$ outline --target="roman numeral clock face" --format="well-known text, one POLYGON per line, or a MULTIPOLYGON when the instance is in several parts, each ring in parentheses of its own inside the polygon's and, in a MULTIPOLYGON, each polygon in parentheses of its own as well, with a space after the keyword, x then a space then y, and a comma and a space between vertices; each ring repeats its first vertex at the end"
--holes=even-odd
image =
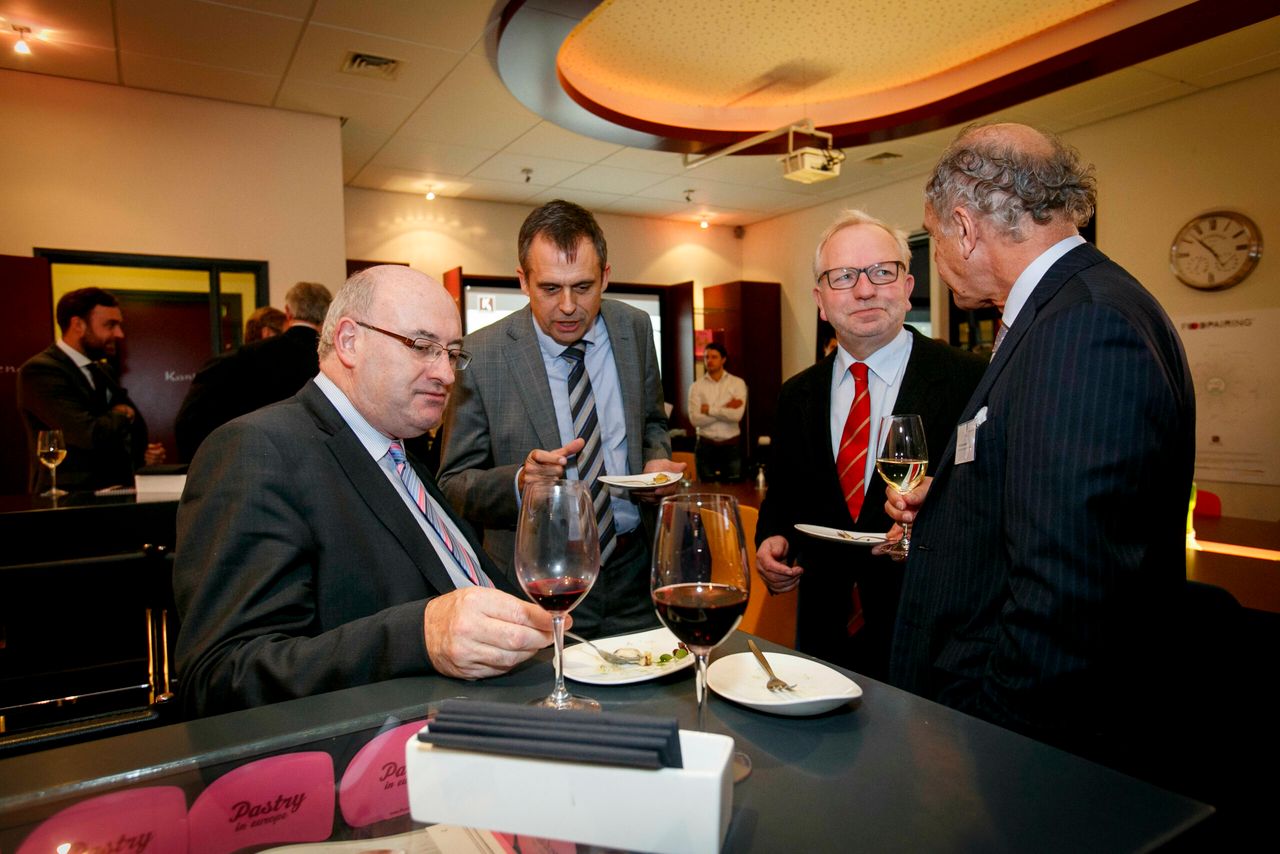
POLYGON ((1173 272, 1179 280, 1190 287, 1206 290, 1216 290, 1230 287, 1243 281, 1255 268, 1261 255, 1262 247, 1260 232, 1252 220, 1237 212, 1215 211, 1194 217, 1178 233, 1171 248, 1170 263, 1173 272))

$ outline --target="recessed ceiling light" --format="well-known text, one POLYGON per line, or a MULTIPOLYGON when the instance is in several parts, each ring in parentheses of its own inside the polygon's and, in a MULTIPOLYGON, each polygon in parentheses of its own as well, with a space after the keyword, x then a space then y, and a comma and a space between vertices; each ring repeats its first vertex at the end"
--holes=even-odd
POLYGON ((699 224, 701 229, 709 229, 709 222, 705 217, 701 219, 699 224))
POLYGON ((429 201, 434 201, 436 198, 436 194, 432 188, 425 194, 425 199, 429 201))

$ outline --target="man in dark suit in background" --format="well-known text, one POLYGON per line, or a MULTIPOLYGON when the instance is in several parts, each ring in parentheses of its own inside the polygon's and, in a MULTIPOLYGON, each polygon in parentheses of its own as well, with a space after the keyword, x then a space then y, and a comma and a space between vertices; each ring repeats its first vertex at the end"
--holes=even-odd
POLYGON ((124 389, 119 385, 108 359, 116 355, 118 343, 124 339, 123 315, 116 297, 103 289, 92 287, 68 292, 58 302, 55 315, 63 337, 20 367, 17 380, 17 403, 25 422, 29 453, 29 489, 35 492, 42 467, 35 462, 35 443, 39 430, 61 429, 68 455, 58 469, 59 486, 72 490, 92 490, 114 485, 132 486, 136 467, 164 462, 165 451, 160 443, 147 444, 147 425, 124 389))
POLYGON ((821 316, 835 327, 839 348, 821 362, 786 381, 779 395, 778 411, 787 413, 775 431, 770 483, 757 528, 757 567, 769 590, 777 594, 799 586, 798 649, 878 679, 887 679, 889 651, 901 580, 902 566, 859 545, 809 538, 794 529, 796 523, 867 532, 884 532, 892 525, 879 498, 874 460, 880 441, 880 417, 891 414, 921 414, 932 467, 987 364, 981 359, 903 327, 914 282, 909 272, 910 254, 905 234, 859 211, 847 211, 820 237, 814 257, 815 297, 821 316))
POLYGON ((1178 643, 1173 627, 1185 581, 1184 538, 1194 459, 1195 404, 1191 376, 1179 338, 1164 311, 1140 283, 1076 233, 1095 208, 1093 171, 1056 138, 1020 124, 969 128, 945 152, 926 188, 925 224, 933 239, 937 269, 961 308, 1000 307, 1003 321, 989 369, 966 407, 933 481, 903 499, 890 492, 887 507, 898 521, 916 517, 893 648, 891 677, 901 687, 1032 736, 1110 760, 1141 750, 1169 707, 1168 680, 1178 643))
POLYGON ((438 424, 457 371, 466 367, 459 317, 452 298, 433 280, 404 266, 378 266, 356 273, 340 290, 321 332, 320 373, 294 397, 232 421, 211 433, 192 462, 178 515, 174 591, 182 622, 177 644, 177 662, 187 711, 206 715, 427 671, 474 679, 505 672, 551 642, 551 615, 522 598, 485 556, 469 527, 452 514, 432 478, 404 453, 403 441, 438 424))
POLYGON ((248 344, 235 351, 218 356, 206 363, 195 376, 179 411, 175 425, 175 433, 180 460, 191 460, 202 441, 218 426, 238 416, 292 396, 319 371, 317 345, 319 332, 332 297, 325 285, 300 281, 288 290, 285 299, 285 324, 283 332, 248 344))
MULTIPOLYGON (((646 313, 620 302, 602 299, 610 274, 605 237, 592 215, 577 204, 556 200, 531 212, 518 237, 519 279, 530 305, 467 337, 466 346, 474 355, 474 366, 461 377, 446 420, 440 484, 461 515, 485 527, 485 547, 500 567, 511 568, 520 491, 526 479, 572 477, 592 483, 601 538, 602 570, 589 595, 573 612, 577 630, 589 636, 618 633, 657 625, 649 590, 649 539, 636 499, 597 481, 599 476, 661 471, 674 473, 672 487, 657 490, 658 495, 674 491, 685 465, 670 461, 670 442, 651 324, 646 313)), ((638 501, 658 497, 651 491, 638 501)))

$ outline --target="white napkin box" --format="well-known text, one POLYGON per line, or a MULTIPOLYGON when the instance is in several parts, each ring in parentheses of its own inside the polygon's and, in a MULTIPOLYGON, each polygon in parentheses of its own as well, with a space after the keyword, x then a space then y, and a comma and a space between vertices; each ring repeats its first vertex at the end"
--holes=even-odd
POLYGON ((412 819, 425 823, 441 823, 644 852, 715 852, 720 849, 730 822, 733 794, 731 763, 734 743, 728 736, 681 730, 680 739, 684 768, 648 770, 507 756, 435 747, 411 738, 406 745, 406 770, 412 819))

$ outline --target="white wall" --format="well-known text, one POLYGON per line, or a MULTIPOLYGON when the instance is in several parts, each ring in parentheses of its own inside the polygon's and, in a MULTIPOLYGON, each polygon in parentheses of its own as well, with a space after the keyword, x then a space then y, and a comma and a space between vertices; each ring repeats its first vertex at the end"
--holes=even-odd
POLYGON ((34 247, 269 261, 272 303, 279 305, 287 288, 298 280, 320 281, 336 287, 345 277, 340 137, 337 119, 12 71, 0 71, 0 151, 4 152, 3 204, 0 208, 0 253, 30 256, 34 247))
MULTIPOLYGON (((1099 185, 1098 246, 1142 281, 1172 316, 1280 307, 1280 263, 1274 257, 1280 230, 1280 153, 1280 112, 1269 106, 1280 99, 1280 72, 1269 72, 1069 132, 1063 137, 1096 165, 1099 185), (1174 233, 1194 214, 1217 208, 1237 209, 1253 218, 1263 233, 1264 257, 1248 281, 1224 292, 1199 292, 1181 285, 1169 270, 1168 255, 1174 233)), ((815 329, 810 260, 814 240, 841 208, 858 207, 913 231, 922 220, 924 173, 900 182, 822 206, 771 220, 749 228, 744 243, 743 278, 783 282, 783 376, 790 376, 812 363, 815 329)), ((1202 482, 1198 486, 1220 493, 1226 515, 1271 519, 1280 518, 1280 487, 1202 482)), ((1256 362, 1256 370, 1268 373, 1273 389, 1280 374, 1280 340, 1272 351, 1256 362)), ((940 284, 933 282, 934 304, 940 304, 940 284)), ((1263 429, 1280 430, 1280 425, 1264 425, 1263 429)))
MULTIPOLYGON (((420 196, 348 187, 345 194, 348 258, 367 260, 407 262, 414 268, 439 278, 446 270, 461 266, 466 274, 513 276, 517 266, 516 241, 519 228, 533 206, 442 198, 429 202, 420 196)), ((596 214, 608 242, 611 276, 614 281, 650 284, 666 284, 694 280, 696 301, 703 287, 736 280, 741 277, 743 240, 734 237, 731 229, 714 226, 704 230, 693 224, 606 214, 596 214)))

